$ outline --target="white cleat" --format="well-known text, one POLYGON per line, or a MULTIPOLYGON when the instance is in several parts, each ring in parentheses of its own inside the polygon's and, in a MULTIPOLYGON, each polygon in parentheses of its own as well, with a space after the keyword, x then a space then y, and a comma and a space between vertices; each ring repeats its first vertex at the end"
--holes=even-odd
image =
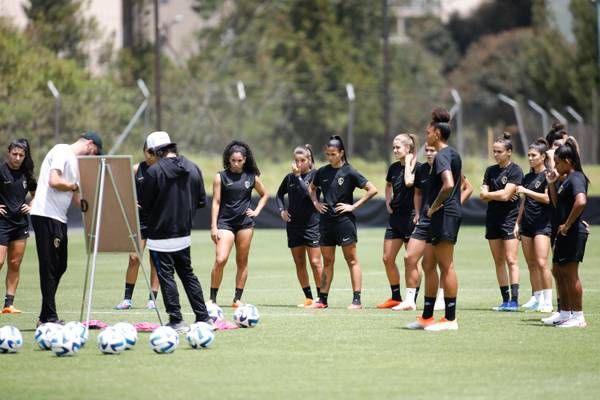
POLYGON ((553 309, 553 306, 550 304, 539 304, 539 305, 536 311, 540 312, 541 313, 552 313, 553 309))
POLYGON ((583 328, 587 327, 587 324, 584 318, 573 317, 561 323, 556 324, 557 329, 558 328, 583 328))
POLYGON ((416 305, 414 302, 410 302, 405 300, 396 306, 392 307, 392 310, 397 311, 412 311, 416 310, 416 305))
POLYGON ((435 323, 435 321, 433 317, 425 319, 421 316, 417 316, 415 320, 407 325, 406 324, 406 329, 415 330, 422 330, 431 325, 435 323))
POLYGON ((454 330, 458 330, 458 327, 457 320, 449 321, 444 318, 443 318, 439 320, 439 321, 424 328, 425 331, 435 332, 442 331, 454 330))
POLYGON ((535 305, 537 308, 538 303, 537 299, 533 296, 524 304, 520 307, 527 309, 532 309, 535 305))
POLYGON ((550 317, 544 318, 542 320, 543 324, 549 326, 555 326, 563 323, 570 319, 571 319, 570 314, 567 318, 567 316, 561 316, 561 312, 554 312, 550 317))

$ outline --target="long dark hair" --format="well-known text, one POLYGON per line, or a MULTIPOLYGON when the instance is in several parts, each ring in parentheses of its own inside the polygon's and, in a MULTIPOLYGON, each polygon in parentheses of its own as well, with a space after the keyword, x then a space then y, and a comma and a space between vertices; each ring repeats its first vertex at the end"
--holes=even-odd
POLYGON ((439 131, 445 143, 449 138, 451 134, 451 128, 449 123, 451 118, 449 112, 445 108, 441 107, 437 107, 433 109, 431 114, 432 118, 430 125, 435 129, 439 131))
POLYGON ((326 147, 333 147, 338 149, 339 151, 343 151, 342 160, 346 163, 348 163, 347 157, 347 153, 342 139, 339 135, 331 135, 326 145, 326 147))
POLYGON ((590 181, 583 171, 579 153, 579 147, 577 141, 570 135, 566 140, 564 144, 557 148, 554 155, 560 159, 566 162, 570 162, 574 170, 581 172, 584 176, 587 182, 590 183, 590 181))
POLYGON ((245 142, 234 140, 225 147, 223 154, 223 166, 226 170, 230 169, 230 162, 229 160, 232 154, 238 152, 247 159, 246 160, 243 167, 243 171, 247 173, 251 173, 257 176, 260 176, 260 171, 256 163, 255 159, 249 146, 245 142))
POLYGON ((562 139, 564 136, 568 136, 568 134, 565 130, 565 128, 563 124, 559 122, 554 122, 551 127, 550 131, 547 133, 546 138, 547 143, 549 148, 552 148, 555 141, 558 140, 562 139))
MULTIPOLYGON (((548 143, 543 137, 537 138, 534 142, 529 145, 528 150, 533 150, 544 156, 544 165, 547 169, 548 165, 548 157, 547 152, 549 148, 548 143)), ((533 168, 531 168, 531 172, 534 172, 533 168)))
POLYGON ((16 148, 20 148, 25 152, 25 156, 22 164, 20 170, 24 173, 28 183, 35 183, 36 181, 34 171, 34 163, 31 156, 30 146, 28 140, 24 138, 20 138, 13 141, 9 144, 8 149, 9 152, 16 148))

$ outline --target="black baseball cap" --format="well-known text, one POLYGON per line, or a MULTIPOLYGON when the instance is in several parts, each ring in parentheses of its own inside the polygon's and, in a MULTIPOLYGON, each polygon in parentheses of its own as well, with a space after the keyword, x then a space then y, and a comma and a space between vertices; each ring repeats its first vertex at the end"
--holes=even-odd
POLYGON ((92 140, 93 142, 96 146, 98 151, 97 154, 99 155, 103 155, 102 148, 103 145, 101 137, 95 132, 91 131, 87 131, 80 136, 88 140, 92 140))

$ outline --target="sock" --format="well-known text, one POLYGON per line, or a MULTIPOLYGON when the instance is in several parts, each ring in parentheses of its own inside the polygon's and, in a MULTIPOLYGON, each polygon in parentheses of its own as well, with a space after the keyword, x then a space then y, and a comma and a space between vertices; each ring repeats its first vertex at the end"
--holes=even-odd
POLYGON ((216 302, 217 295, 219 288, 215 288, 211 287, 210 290, 210 299, 213 303, 217 303, 216 302))
POLYGON ((429 297, 425 296, 424 299, 424 307, 422 315, 422 318, 427 319, 432 317, 433 316, 435 300, 435 297, 429 297))
POLYGON ((572 314, 573 318, 582 319, 584 319, 584 316, 583 311, 573 311, 572 314))
POLYGON ((543 303, 542 291, 535 291, 534 293, 533 291, 533 296, 538 303, 543 303))
POLYGON ((392 294, 392 300, 398 301, 402 301, 402 298, 400 294, 400 284, 396 284, 398 285, 392 285, 390 286, 392 294))
POLYGON ((353 293, 353 297, 352 304, 361 304, 361 291, 354 291, 353 293))
POLYGON ((420 290, 420 286, 417 286, 414 297, 415 304, 416 304, 417 298, 420 290))
POLYGON ((552 289, 544 289, 542 290, 543 300, 543 304, 547 305, 551 305, 552 303, 552 289))
POLYGON ((509 290, 509 286, 500 286, 500 290, 502 297, 503 304, 509 302, 510 298, 509 290))
POLYGON ((125 286, 125 290, 124 299, 126 300, 130 300, 132 299, 132 295, 134 290, 135 284, 126 283, 125 286))
POLYGON ((312 292, 310 286, 307 286, 302 288, 303 292, 304 292, 305 298, 309 299, 313 299, 312 292))
POLYGON ((406 288, 405 292, 405 296, 406 302, 415 302, 416 288, 406 288))
POLYGON ((4 303, 4 307, 9 307, 13 305, 14 299, 14 295, 10 295, 6 294, 5 296, 4 303))
POLYGON ((233 301, 234 303, 238 300, 242 300, 241 299, 243 292, 244 289, 242 288, 236 288, 235 291, 235 293, 233 301))
POLYGON ((560 319, 567 319, 571 317, 571 311, 569 310, 560 310, 560 319))
POLYGON ((456 297, 444 297, 445 307, 445 317, 448 321, 452 321, 455 320, 456 304, 456 297))
POLYGON ((518 304, 518 300, 519 290, 520 285, 517 283, 513 284, 510 284, 511 300, 511 302, 514 302, 518 304))
MULTIPOLYGON (((158 291, 156 291, 152 290, 152 293, 154 296, 155 301, 157 299, 158 291)), ((152 300, 152 296, 149 295, 149 300, 152 300)))
POLYGON ((560 311, 560 300, 557 296, 557 307, 556 309, 560 311))
POLYGON ((320 298, 321 296, 321 289, 318 287, 316 288, 317 292, 317 297, 320 298))
POLYGON ((327 305, 328 303, 327 304, 328 297, 328 293, 322 292, 321 291, 319 298, 320 303, 327 305))

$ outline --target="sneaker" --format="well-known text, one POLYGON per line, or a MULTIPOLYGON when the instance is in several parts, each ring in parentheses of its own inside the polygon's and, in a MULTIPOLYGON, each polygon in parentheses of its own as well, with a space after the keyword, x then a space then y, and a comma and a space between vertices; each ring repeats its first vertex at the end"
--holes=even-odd
POLYGON ((517 301, 509 301, 507 305, 503 311, 511 312, 515 312, 518 311, 519 306, 517 301))
POLYGON ((351 303, 347 308, 349 310, 358 310, 363 309, 363 308, 362 304, 351 303))
POLYGON ((442 298, 442 300, 436 300, 435 304, 434 305, 434 311, 444 311, 445 309, 445 302, 442 298))
POLYGON ((239 300, 235 300, 231 305, 232 308, 237 308, 243 305, 243 303, 239 300))
POLYGON ((153 310, 157 308, 155 303, 154 301, 150 299, 147 303, 146 306, 147 309, 153 310))
POLYGON ((315 309, 324 309, 328 308, 328 304, 325 304, 319 301, 315 301, 317 302, 314 302, 310 305, 304 308, 315 309))
POLYGON ((563 323, 572 318, 570 317, 561 317, 561 316, 560 312, 556 312, 551 315, 551 316, 547 318, 543 318, 542 321, 544 325, 551 326, 555 326, 563 323))
POLYGON ((541 313, 552 313, 553 311, 553 306, 550 304, 545 305, 543 304, 539 304, 537 310, 535 310, 541 313))
POLYGON ((297 307, 301 308, 305 308, 313 304, 313 299, 306 298, 303 304, 298 304, 297 307))
POLYGON ((416 305, 414 302, 410 302, 405 300, 396 306, 392 308, 392 310, 397 311, 412 311, 416 310, 416 305))
POLYGON ((9 305, 11 306, 5 307, 2 310, 2 314, 18 314, 22 313, 22 311, 18 309, 16 309, 13 305, 9 305))
POLYGON ((187 333, 190 329, 188 324, 183 321, 178 321, 180 322, 170 322, 165 326, 167 326, 175 330, 178 334, 187 333))
POLYGON ((414 330, 421 330, 435 323, 435 319, 432 317, 428 318, 424 318, 421 316, 417 316, 415 321, 412 322, 406 326, 407 329, 414 330))
POLYGON ((115 305, 115 309, 120 310, 125 310, 132 309, 133 307, 132 301, 127 299, 124 299, 123 301, 116 306, 115 305))
POLYGON ((402 301, 394 300, 390 298, 384 302, 377 305, 376 308, 381 309, 387 309, 392 308, 400 304, 401 302, 402 301))
MULTIPOLYGON (((558 318, 560 314, 559 312, 551 312, 553 313, 549 316, 544 318, 541 318, 541 320, 545 325, 547 321, 549 321, 554 320, 558 318)), ((550 325, 553 325, 553 323, 550 323, 550 325)))
POLYGON ((587 327, 587 322, 586 324, 585 318, 579 318, 573 317, 561 323, 556 324, 557 329, 558 328, 572 328, 576 327, 579 328, 583 328, 587 327))
POLYGON ((497 311, 506 311, 506 309, 509 305, 510 302, 504 302, 497 306, 492 308, 492 310, 497 311))
POLYGON ((442 318, 437 322, 429 325, 424 328, 424 330, 429 331, 435 332, 440 331, 454 330, 458 330, 458 327, 457 320, 450 321, 445 318, 442 318))
POLYGON ((529 309, 534 309, 538 304, 538 302, 534 295, 526 302, 526 303, 521 306, 522 308, 529 309))

